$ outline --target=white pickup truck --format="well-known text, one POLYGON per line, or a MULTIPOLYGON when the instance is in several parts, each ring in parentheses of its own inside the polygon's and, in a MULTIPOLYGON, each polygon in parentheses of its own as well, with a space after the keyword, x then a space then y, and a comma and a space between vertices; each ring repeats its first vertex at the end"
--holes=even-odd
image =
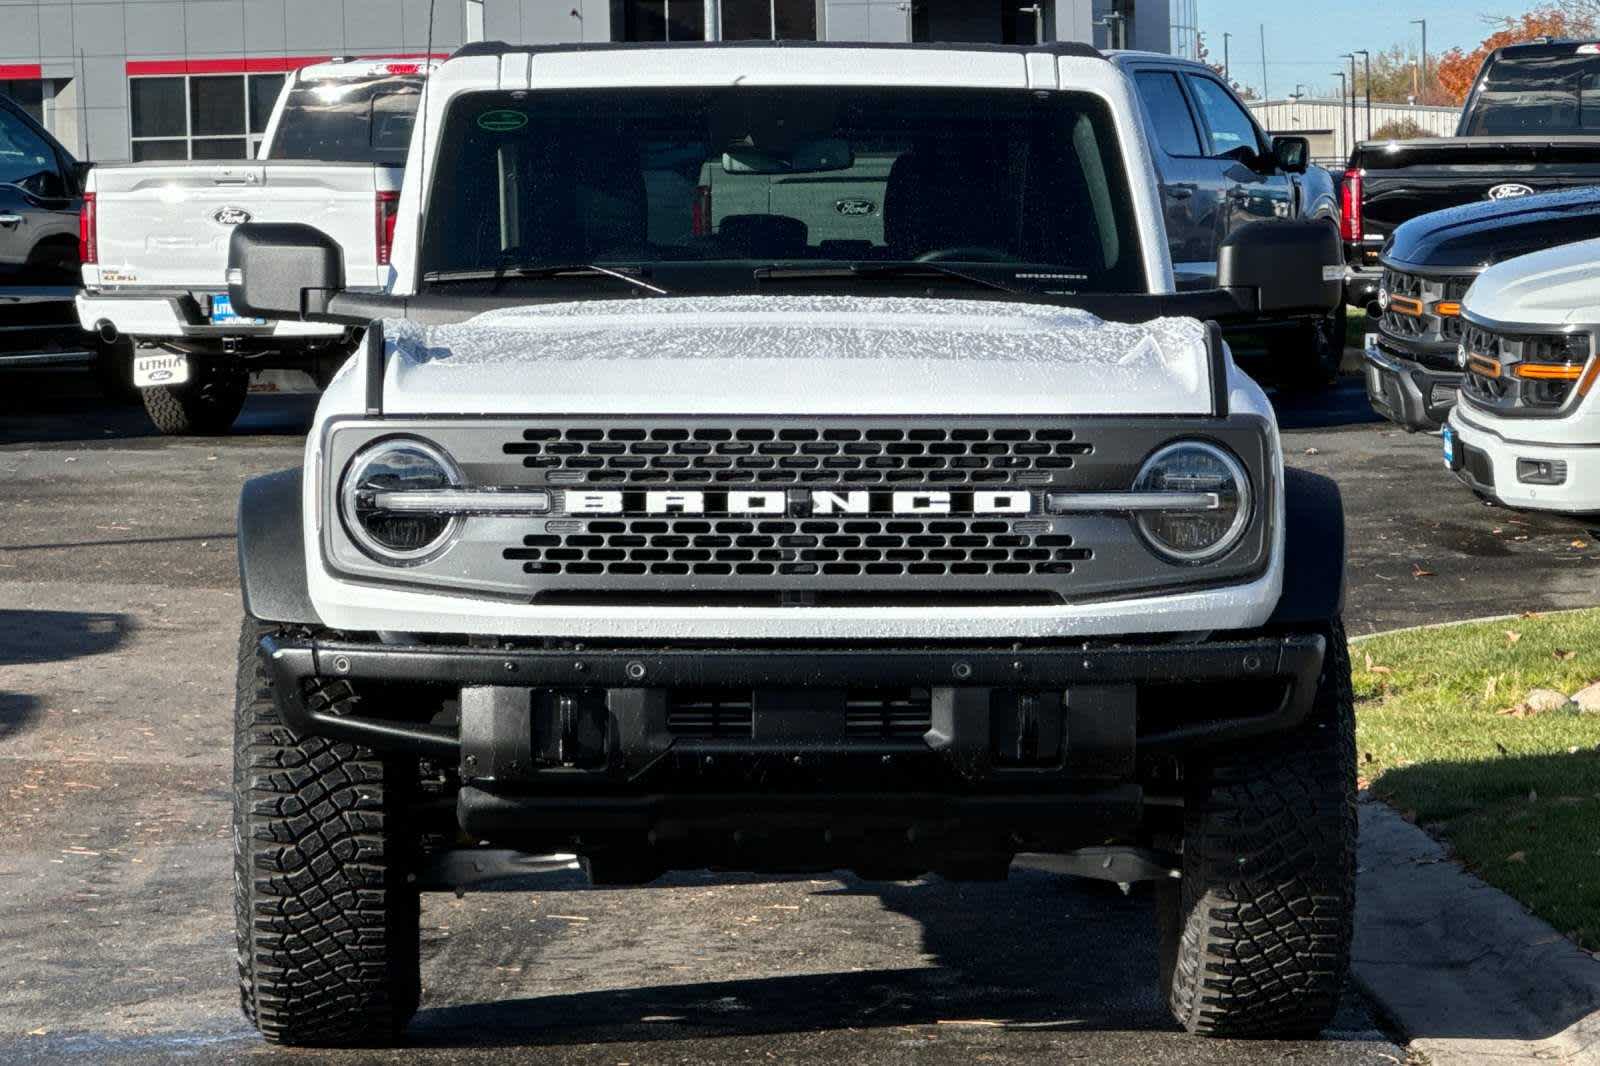
POLYGON ((389 251, 407 144, 423 79, 433 64, 418 60, 369 59, 323 62, 294 71, 278 97, 257 160, 141 163, 97 166, 89 175, 80 230, 84 292, 76 299, 81 324, 108 341, 122 334, 135 340, 133 379, 158 430, 168 434, 223 432, 234 422, 253 375, 268 370, 302 370, 321 386, 347 357, 361 331, 336 325, 283 322, 273 323, 234 314, 226 296, 227 243, 235 225, 252 221, 310 221, 339 242, 351 286, 377 290, 387 282, 389 251))
POLYGON ((1600 401, 1593 394, 1600 367, 1595 338, 1600 337, 1600 241, 1590 240, 1551 248, 1498 263, 1480 274, 1462 299, 1463 334, 1457 357, 1464 374, 1458 401, 1442 431, 1445 464, 1479 495, 1518 508, 1578 514, 1600 514, 1600 401))
MULTIPOLYGON (((366 327, 365 342, 323 393, 301 468, 251 480, 239 506, 244 611, 235 724, 235 885, 242 1006, 270 1041, 321 1045, 395 1040, 419 1003, 419 894, 522 868, 522 855, 577 853, 595 884, 647 883, 668 869, 854 870, 865 878, 1003 879, 1017 852, 1044 853, 1064 873, 1157 884, 1161 990, 1184 1027, 1217 1036, 1315 1033, 1332 1018, 1347 970, 1354 895, 1355 757, 1351 688, 1341 623, 1343 516, 1331 482, 1286 469, 1271 405, 1205 318, 1328 314, 1341 297, 1341 246, 1330 224, 1287 220, 1238 227, 1221 245, 1215 291, 1177 292, 1145 125, 1127 76, 1084 45, 894 47, 750 44, 463 49, 430 78, 401 202, 391 283, 383 294, 345 292, 336 241, 309 224, 245 224, 230 240, 230 296, 241 313, 366 327), (768 191, 704 212, 706 174, 844 177, 835 196, 768 191), (860 161, 887 153, 880 226, 846 239, 834 219, 858 214, 860 161)), ((1090 972, 1103 962, 1063 943, 1062 964, 1090 972)))

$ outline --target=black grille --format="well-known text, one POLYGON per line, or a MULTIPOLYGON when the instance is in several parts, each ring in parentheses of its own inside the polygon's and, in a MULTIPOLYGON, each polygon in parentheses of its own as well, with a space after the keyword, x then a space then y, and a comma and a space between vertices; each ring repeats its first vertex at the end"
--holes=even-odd
POLYGON ((1421 315, 1402 314, 1390 307, 1379 320, 1379 330, 1392 339, 1414 342, 1418 347, 1409 351, 1424 363, 1444 368, 1451 364, 1463 334, 1462 320, 1457 316, 1436 314, 1437 304, 1446 301, 1459 303, 1474 280, 1473 276, 1428 277, 1385 268, 1382 286, 1392 295, 1419 301, 1424 309, 1421 315), (1427 351, 1430 346, 1437 350, 1427 351))
POLYGON ((518 440, 504 444, 505 454, 520 457, 523 467, 539 471, 549 484, 716 484, 808 485, 917 483, 944 486, 1045 483, 1093 449, 1071 429, 1008 427, 934 428, 885 425, 856 428, 713 426, 543 427, 525 429, 518 440))
POLYGON ((669 516, 654 518, 573 519, 547 522, 543 533, 525 535, 521 546, 504 549, 504 558, 521 562, 527 574, 611 576, 930 576, 1066 575, 1092 552, 1074 545, 1072 536, 1049 532, 1050 524, 1039 520, 978 518, 716 519, 669 516))
POLYGON ((749 737, 752 733, 754 716, 752 694, 749 690, 733 692, 681 690, 671 693, 672 703, 667 712, 667 726, 671 732, 682 735, 708 737, 749 737))
POLYGON ((848 735, 861 738, 919 737, 931 729, 931 695, 927 689, 911 689, 903 691, 851 691, 846 698, 846 726, 848 735))
MULTIPOLYGON (((807 708, 843 713, 837 720, 843 739, 860 741, 920 737, 932 729, 931 692, 924 688, 815 693, 807 708)), ((748 738, 755 732, 755 694, 749 690, 681 690, 670 693, 666 727, 675 735, 708 738, 748 738)), ((766 713, 782 716, 786 710, 774 710, 766 713)))

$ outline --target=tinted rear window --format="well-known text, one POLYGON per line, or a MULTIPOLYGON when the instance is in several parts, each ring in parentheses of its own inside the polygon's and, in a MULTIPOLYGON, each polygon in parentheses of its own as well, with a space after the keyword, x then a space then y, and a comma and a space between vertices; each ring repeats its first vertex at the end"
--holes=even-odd
POLYGON ((291 92, 269 151, 270 158, 343 162, 403 164, 420 95, 422 78, 401 76, 379 79, 333 79, 298 83, 291 92))
POLYGON ((1600 55, 1569 52, 1525 54, 1501 58, 1490 65, 1464 125, 1463 133, 1470 136, 1517 135, 1600 131, 1600 55))

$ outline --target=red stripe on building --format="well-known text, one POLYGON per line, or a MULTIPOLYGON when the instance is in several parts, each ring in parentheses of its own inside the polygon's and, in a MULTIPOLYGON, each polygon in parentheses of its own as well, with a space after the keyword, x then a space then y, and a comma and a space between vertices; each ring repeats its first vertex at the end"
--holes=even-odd
POLYGON ((10 64, 0 63, 0 80, 13 80, 36 79, 42 78, 42 66, 35 64, 10 64))
MULTIPOLYGON (((330 60, 330 55, 312 56, 246 57, 126 61, 126 73, 131 76, 161 75, 267 73, 285 72, 330 60)), ((423 59, 425 54, 399 54, 390 56, 360 56, 361 59, 423 59)), ((448 53, 435 53, 433 59, 448 59, 448 53)), ((0 65, 0 72, 8 69, 0 65)), ((34 66, 35 77, 39 68, 34 66)))

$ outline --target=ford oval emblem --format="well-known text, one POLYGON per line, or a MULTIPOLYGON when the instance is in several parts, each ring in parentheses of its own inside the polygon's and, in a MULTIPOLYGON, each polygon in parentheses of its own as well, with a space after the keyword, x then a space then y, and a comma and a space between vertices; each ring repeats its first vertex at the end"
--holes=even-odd
POLYGON ((1497 200, 1520 197, 1531 195, 1534 191, 1531 187, 1521 183, 1503 183, 1487 189, 1487 197, 1492 200, 1497 200))
POLYGON ((231 226, 249 222, 253 217, 250 212, 242 208, 233 206, 224 206, 215 211, 211 217, 220 225, 231 226))
POLYGON ((876 202, 870 199, 858 198, 850 198, 837 200, 834 207, 839 214, 847 216, 865 216, 874 214, 877 208, 876 202))

